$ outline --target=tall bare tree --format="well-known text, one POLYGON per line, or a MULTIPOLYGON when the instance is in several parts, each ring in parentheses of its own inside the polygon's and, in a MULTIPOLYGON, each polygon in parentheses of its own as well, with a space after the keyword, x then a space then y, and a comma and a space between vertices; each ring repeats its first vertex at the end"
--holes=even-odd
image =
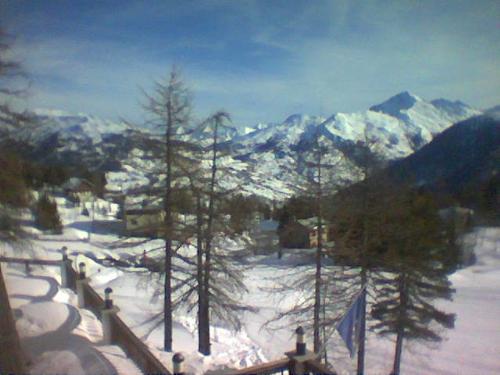
POLYGON ((206 149, 197 151, 197 157, 201 160, 196 168, 184 169, 184 175, 188 178, 196 218, 191 233, 196 236, 196 258, 182 257, 186 267, 182 276, 182 290, 176 301, 180 304, 187 305, 189 310, 197 306, 198 326, 198 348, 200 353, 207 355, 211 354, 210 344, 211 340, 210 335, 211 318, 215 317, 221 322, 225 322, 237 329, 239 325, 238 315, 233 312, 246 308, 234 296, 245 289, 240 277, 241 272, 237 272, 238 266, 234 256, 224 248, 219 238, 230 234, 227 221, 221 211, 223 200, 233 192, 220 188, 218 175, 220 154, 218 141, 220 130, 230 118, 226 112, 220 110, 204 121, 200 126, 211 129, 211 143, 206 149), (201 166, 209 164, 209 169, 201 166))
POLYGON ((191 113, 191 96, 181 77, 179 70, 173 67, 167 80, 156 83, 152 95, 146 94, 147 102, 143 108, 151 115, 150 124, 164 129, 165 153, 164 159, 165 171, 165 185, 163 201, 163 207, 165 212, 164 225, 165 256, 164 263, 164 322, 164 351, 172 351, 172 258, 173 254, 172 241, 174 230, 173 205, 173 189, 172 185, 174 160, 179 142, 179 134, 185 131, 189 124, 191 113))
MULTIPOLYGON (((295 287, 302 291, 303 295, 292 308, 278 315, 277 319, 286 318, 291 318, 301 325, 312 328, 313 332, 313 341, 314 351, 318 353, 324 353, 327 336, 325 329, 332 323, 332 319, 327 317, 333 312, 326 308, 333 306, 333 284, 335 280, 332 269, 325 271, 327 263, 331 266, 331 260, 324 258, 328 253, 325 248, 329 245, 323 242, 327 229, 325 221, 326 213, 324 208, 338 186, 335 178, 338 166, 345 158, 343 153, 333 149, 329 146, 330 142, 321 133, 319 129, 316 135, 309 145, 308 151, 301 153, 298 157, 299 165, 303 167, 304 180, 297 184, 306 187, 297 189, 301 199, 296 198, 301 211, 305 214, 314 216, 313 230, 317 239, 315 246, 314 261, 314 268, 302 270, 295 287), (310 205, 311 207, 304 209, 303 205, 310 205)), ((274 291, 284 293, 290 288, 290 284, 284 283, 274 291)), ((284 213, 288 212, 285 206, 284 213)), ((286 234, 286 228, 282 229, 286 234)))
POLYGON ((213 230, 213 224, 215 213, 216 194, 215 190, 217 179, 217 152, 219 131, 219 127, 222 126, 224 121, 230 120, 229 113, 222 111, 213 114, 209 120, 213 125, 212 163, 208 197, 208 215, 206 229, 204 237, 205 241, 205 262, 203 284, 203 291, 205 299, 202 311, 199 329, 204 331, 203 336, 204 340, 203 347, 204 354, 210 354, 210 337, 209 333, 210 321, 210 276, 212 264, 212 252, 213 230))

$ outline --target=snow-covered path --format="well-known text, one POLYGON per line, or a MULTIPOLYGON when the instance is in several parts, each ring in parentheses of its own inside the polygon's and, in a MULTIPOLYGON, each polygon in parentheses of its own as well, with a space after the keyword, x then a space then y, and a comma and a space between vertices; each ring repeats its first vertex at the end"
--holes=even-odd
POLYGON ((102 340, 102 326, 93 313, 85 309, 77 309, 77 297, 71 290, 60 288, 59 283, 58 267, 49 267, 33 266, 31 272, 26 273, 23 265, 9 265, 3 264, 2 267, 11 305, 15 313, 17 329, 21 339, 21 345, 30 362, 29 371, 34 374, 101 374, 105 375, 118 374, 141 374, 140 370, 130 361, 119 347, 99 344, 102 340))

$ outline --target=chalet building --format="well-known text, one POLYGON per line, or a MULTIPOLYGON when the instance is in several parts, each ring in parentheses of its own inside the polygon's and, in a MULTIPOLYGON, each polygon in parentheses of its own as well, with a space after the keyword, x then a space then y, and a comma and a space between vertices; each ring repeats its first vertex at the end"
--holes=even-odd
POLYGON ((146 207, 127 208, 123 210, 124 233, 130 236, 161 237, 164 228, 165 212, 161 207, 150 206, 146 207))
POLYGON ((93 194, 93 187, 91 183, 87 180, 76 177, 72 177, 64 183, 62 187, 64 191, 64 193, 68 196, 72 195, 78 197, 80 201, 91 201, 93 194))
MULTIPOLYGON (((308 242, 310 248, 318 247, 318 229, 317 224, 318 218, 316 217, 306 219, 298 220, 300 224, 307 228, 308 242)), ((321 232, 322 244, 324 245, 331 241, 331 225, 326 222, 322 222, 322 228, 321 232)))
MULTIPOLYGON (((280 246, 288 248, 313 248, 318 246, 318 238, 317 217, 310 217, 312 218, 295 220, 288 224, 278 230, 280 241, 280 246)), ((332 225, 326 222, 323 222, 322 229, 322 236, 321 236, 323 245, 327 245, 331 243, 333 239, 332 232, 332 225)))
POLYGON ((279 223, 273 220, 260 220, 253 224, 251 231, 251 235, 255 242, 254 254, 265 253, 271 252, 276 250, 279 246, 279 241, 277 231, 279 223))
POLYGON ((307 228, 301 224, 295 221, 293 221, 278 229, 280 247, 285 248, 309 248, 309 241, 308 234, 309 232, 307 228))

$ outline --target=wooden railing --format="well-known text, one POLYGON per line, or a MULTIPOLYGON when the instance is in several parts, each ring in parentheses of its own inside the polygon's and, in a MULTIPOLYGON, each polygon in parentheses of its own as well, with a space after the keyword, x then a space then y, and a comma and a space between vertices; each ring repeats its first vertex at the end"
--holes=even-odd
POLYGON ((332 370, 327 368, 325 365, 317 361, 306 361, 305 365, 306 371, 307 371, 314 374, 322 374, 329 375, 327 374, 336 375, 336 372, 332 371, 332 370))
POLYGON ((60 265, 61 261, 55 260, 50 260, 25 258, 7 257, 2 257, 4 256, 0 257, 0 262, 13 263, 28 265, 41 265, 56 266, 60 265))
POLYGON ((148 349, 145 345, 126 325, 115 313, 111 318, 112 336, 114 342, 118 343, 131 359, 133 358, 138 367, 146 374, 153 374, 170 375, 170 373, 164 366, 148 349))
MULTIPOLYGON (((128 356, 145 374, 166 375, 171 375, 170 371, 150 352, 148 348, 114 312, 110 317, 112 337, 112 344, 120 346, 128 356)), ((29 265, 35 265, 58 266, 65 268, 67 286, 73 290, 77 291, 76 285, 80 275, 74 270, 70 261, 66 260, 50 260, 19 258, 0 257, 0 262, 15 263, 29 265)), ((104 299, 85 281, 82 288, 83 292, 84 307, 90 310, 100 319, 102 319, 102 311, 106 308, 104 299)), ((0 297, 2 297, 0 308, 2 321, 2 326, 8 326, 8 321, 5 325, 3 318, 7 319, 9 315, 12 320, 11 326, 15 327, 11 314, 7 314, 7 304, 3 304, 3 298, 0 291, 0 297)), ((6 374, 10 373, 21 374, 26 373, 25 369, 14 371, 6 371, 1 367, 0 374, 6 374)), ((16 356, 12 355, 8 357, 14 360, 16 356)), ((8 303, 8 298, 5 290, 5 298, 8 303)), ((15 346, 9 346, 9 350, 15 346)), ((1 338, 4 337, 3 330, 1 338)))
POLYGON ((291 365, 289 357, 277 360, 268 362, 237 370, 227 373, 227 375, 248 375, 252 374, 259 375, 288 374, 292 374, 294 370, 290 367, 291 365))
MULTIPOLYGON (((273 361, 272 361, 257 365, 223 373, 226 375, 273 375, 278 374, 285 375, 294 375, 299 373, 296 369, 296 364, 294 360, 290 358, 285 358, 273 361)), ((336 372, 328 368, 317 360, 308 360, 303 362, 303 371, 300 371, 301 374, 336 375, 336 372)))

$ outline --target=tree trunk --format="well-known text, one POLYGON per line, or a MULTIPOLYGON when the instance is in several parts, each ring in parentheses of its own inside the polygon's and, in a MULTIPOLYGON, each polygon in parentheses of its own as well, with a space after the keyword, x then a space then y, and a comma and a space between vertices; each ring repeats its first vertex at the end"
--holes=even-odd
POLYGON ((398 284, 400 301, 399 312, 399 320, 398 324, 397 337, 395 349, 395 354, 392 375, 400 375, 400 367, 402 352, 402 348, 404 336, 404 327, 402 321, 404 313, 406 309, 407 300, 406 289, 405 274, 401 273, 399 277, 399 282, 398 284))
POLYGON ((402 329, 400 329, 397 335, 397 337, 395 349, 395 354, 392 375, 399 375, 400 373, 400 367, 402 351, 403 338, 404 334, 403 335, 402 329))
MULTIPOLYGON (((316 264, 315 283, 314 316, 313 320, 314 334, 314 352, 319 352, 321 344, 320 339, 320 322, 321 300, 321 244, 320 246, 321 241, 319 235, 318 237, 318 246, 316 250, 316 254, 315 258, 316 264)), ((320 227, 318 227, 318 235, 320 234, 320 227)))
POLYGON ((204 291, 204 281, 203 276, 204 272, 203 253, 203 222, 201 198, 199 193, 197 193, 196 201, 197 219, 197 278, 198 300, 198 341, 199 339, 198 351, 202 354, 209 355, 210 353, 209 322, 205 319, 206 305, 206 297, 204 291))
MULTIPOLYGON (((357 359, 357 375, 363 375, 364 373, 365 346, 366 317, 366 291, 365 294, 365 302, 363 303, 362 312, 361 310, 362 317, 359 328, 359 337, 357 359)), ((367 279, 366 268, 363 267, 361 273, 361 280, 363 289, 367 283, 367 279)))
MULTIPOLYGON (((368 266, 367 264, 368 242, 369 237, 368 230, 368 220, 367 216, 369 187, 368 186, 369 168, 368 151, 366 150, 364 154, 363 163, 363 169, 364 179, 362 182, 362 213, 363 217, 362 222, 362 249, 360 262, 361 268, 361 282, 362 288, 367 288, 367 270, 368 266)), ((364 375, 365 349, 366 321, 366 291, 365 293, 365 301, 362 310, 362 320, 359 329, 359 337, 357 359, 357 375, 364 375)), ((369 148, 368 143, 366 132, 365 135, 365 142, 369 148)))
POLYGON ((171 102, 167 101, 167 108, 166 145, 166 185, 164 205, 165 215, 165 270, 164 293, 164 351, 172 351, 172 298, 171 294, 172 290, 171 284, 172 272, 172 229, 173 221, 172 217, 171 190, 171 183, 172 151, 171 147, 172 113, 171 102))
POLYGON ((164 351, 172 352, 172 313, 171 294, 172 290, 171 285, 171 248, 172 250, 171 240, 167 239, 166 242, 165 270, 164 291, 164 351))
POLYGON ((207 355, 210 354, 210 331, 209 333, 210 325, 210 283, 211 261, 211 251, 213 226, 215 197, 215 186, 217 166, 216 162, 217 160, 217 140, 218 124, 215 120, 214 129, 213 148, 212 165, 209 195, 209 201, 207 225, 205 238, 206 242, 205 249, 205 257, 204 278, 203 282, 204 290, 203 289, 204 296, 203 321, 206 322, 206 327, 207 333, 206 342, 208 349, 207 355))
POLYGON ((314 339, 314 352, 318 353, 321 345, 320 334, 320 322, 321 300, 321 268, 322 246, 322 223, 321 200, 322 196, 321 187, 321 153, 318 151, 318 175, 316 204, 317 222, 317 246, 315 259, 316 263, 315 284, 314 313, 313 321, 314 339))

